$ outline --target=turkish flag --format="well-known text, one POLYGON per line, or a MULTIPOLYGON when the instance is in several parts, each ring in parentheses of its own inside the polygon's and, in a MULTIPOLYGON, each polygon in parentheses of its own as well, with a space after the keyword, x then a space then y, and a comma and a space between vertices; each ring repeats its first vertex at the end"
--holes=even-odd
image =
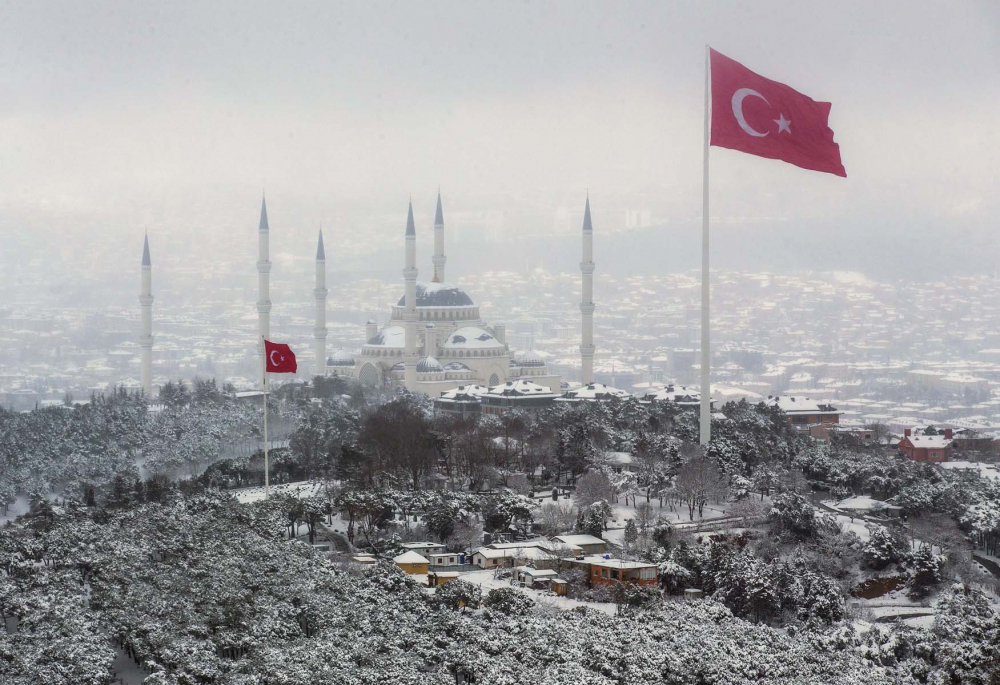
POLYGON ((272 341, 264 340, 266 364, 266 372, 273 373, 295 373, 297 369, 297 364, 295 355, 287 344, 270 342, 272 341))
POLYGON ((767 158, 781 160, 803 168, 847 177, 841 161, 839 147, 828 124, 831 104, 814 100, 781 83, 763 77, 716 51, 710 50, 712 111, 711 116, 711 145, 740 151, 767 158))

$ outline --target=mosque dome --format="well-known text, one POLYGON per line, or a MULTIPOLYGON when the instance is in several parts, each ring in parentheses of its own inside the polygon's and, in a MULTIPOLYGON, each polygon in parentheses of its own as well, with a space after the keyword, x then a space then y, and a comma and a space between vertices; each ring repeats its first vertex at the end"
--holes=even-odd
POLYGON ((378 346, 396 348, 403 348, 405 344, 405 327, 398 325, 391 325, 384 328, 366 343, 370 346, 378 346))
MULTIPOLYGON (((416 307, 455 307, 474 306, 474 302, 468 294, 460 288, 451 284, 430 282, 432 283, 416 283, 416 307)), ((397 306, 405 306, 405 295, 399 299, 397 306)))
POLYGON ((327 366, 338 367, 354 367, 356 364, 354 357, 349 353, 341 349, 337 349, 327 360, 327 366))
POLYGON ((480 327, 474 326, 467 326, 455 330, 447 339, 441 347, 448 349, 488 349, 503 348, 504 344, 497 340, 493 334, 480 327))
POLYGON ((438 373, 444 371, 440 363, 435 357, 427 356, 417 362, 416 371, 419 373, 438 373))
POLYGON ((544 367, 546 363, 544 359, 537 353, 529 350, 525 352, 518 357, 518 365, 521 367, 530 367, 534 368, 539 367, 544 367))

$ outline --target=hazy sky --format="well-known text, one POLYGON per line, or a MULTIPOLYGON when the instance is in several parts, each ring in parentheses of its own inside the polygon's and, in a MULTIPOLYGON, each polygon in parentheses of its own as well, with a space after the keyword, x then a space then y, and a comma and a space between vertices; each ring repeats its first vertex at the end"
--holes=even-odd
POLYGON ((185 206, 212 206, 253 230, 260 190, 266 186, 270 204, 308 225, 323 219, 331 232, 363 229, 344 217, 398 211, 410 192, 427 218, 439 183, 453 209, 505 209, 537 219, 539 231, 551 228, 554 208, 580 205, 585 189, 605 213, 635 207, 684 226, 700 215, 704 53, 706 43, 758 72, 833 104, 831 122, 850 178, 845 180, 723 150, 712 150, 713 214, 719 224, 777 222, 871 223, 869 230, 915 221, 927 229, 998 231, 997 169, 1000 164, 1000 4, 994 0, 938 2, 671 2, 648 2, 33 2, 0 2, 0 226, 5 214, 102 211, 134 232, 156 207, 175 214, 185 206))

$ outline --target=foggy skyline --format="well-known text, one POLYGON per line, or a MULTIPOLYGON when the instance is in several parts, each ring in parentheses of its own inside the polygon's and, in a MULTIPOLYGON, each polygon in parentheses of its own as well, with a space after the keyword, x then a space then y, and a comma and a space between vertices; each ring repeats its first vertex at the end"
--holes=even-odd
MULTIPOLYGON (((778 231, 770 261, 800 269, 817 268, 808 255, 788 250, 789 235, 831 249, 836 269, 853 266, 837 239, 885 254, 910 242, 942 241, 973 253, 972 267, 986 269, 995 259, 998 75, 1000 11, 994 3, 762 4, 722 3, 372 3, 274 5, 244 2, 137 7, 121 3, 0 4, 5 39, 0 44, 0 225, 5 233, 21 233, 6 249, 10 262, 36 257, 49 240, 97 243, 107 267, 138 260, 143 230, 153 235, 154 260, 198 249, 187 241, 207 232, 251 253, 260 189, 267 188, 278 251, 308 253, 321 222, 334 252, 360 237, 389 250, 396 226, 401 236, 407 196, 413 195, 418 220, 431 214, 435 189, 443 187, 446 213, 502 211, 510 230, 521 236, 549 236, 557 208, 580 212, 587 188, 593 196, 599 269, 620 270, 624 264, 602 262, 601 242, 628 209, 647 210, 667 230, 637 233, 635 250, 684 249, 679 269, 697 262, 705 43, 759 72, 833 105, 830 121, 850 176, 845 181, 716 148, 712 153, 712 226, 731 231, 778 231)), ((567 242, 566 266, 577 260, 575 243, 567 242)), ((939 255, 942 250, 920 248, 911 257, 939 255)), ((745 268, 775 268, 775 263, 754 263, 745 268)))

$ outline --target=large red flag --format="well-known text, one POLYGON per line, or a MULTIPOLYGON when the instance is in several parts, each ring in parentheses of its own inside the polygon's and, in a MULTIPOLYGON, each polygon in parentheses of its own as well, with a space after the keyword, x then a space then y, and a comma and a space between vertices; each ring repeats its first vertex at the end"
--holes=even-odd
POLYGON ((847 177, 840 157, 840 151, 828 122, 831 104, 814 100, 781 83, 763 77, 716 51, 711 49, 711 87, 712 103, 711 126, 711 145, 732 149, 763 157, 785 161, 800 167, 847 177))
POLYGON ((267 373, 295 373, 297 369, 297 364, 295 355, 287 344, 271 342, 265 339, 264 342, 265 347, 266 369, 267 373))

